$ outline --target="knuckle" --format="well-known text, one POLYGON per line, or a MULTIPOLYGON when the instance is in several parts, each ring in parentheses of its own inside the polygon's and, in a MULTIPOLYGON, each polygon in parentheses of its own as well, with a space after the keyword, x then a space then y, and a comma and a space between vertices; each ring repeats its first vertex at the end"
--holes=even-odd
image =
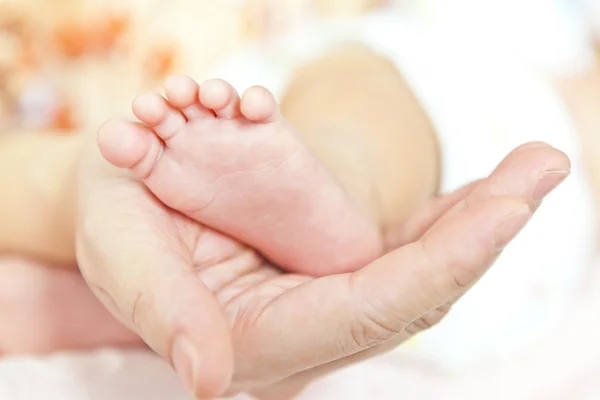
POLYGON ((447 315, 450 310, 451 306, 447 304, 434 310, 420 318, 416 320, 407 326, 406 331, 411 335, 415 335, 419 333, 430 329, 436 325, 447 315))
POLYGON ((135 328, 131 325, 131 321, 126 318, 126 314, 123 309, 112 294, 102 286, 98 284, 90 284, 88 281, 88 285, 96 297, 112 315, 125 325, 131 329, 135 328))
POLYGON ((363 300, 357 313, 357 317, 350 328, 350 332, 354 347, 361 349, 368 348, 380 343, 387 341, 400 333, 408 326, 407 322, 397 316, 390 316, 383 306, 377 306, 365 300, 363 300))
POLYGON ((133 300, 131 304, 131 310, 129 316, 131 323, 136 332, 142 336, 142 339, 144 336, 145 328, 151 308, 151 301, 150 297, 146 294, 142 293, 137 293, 133 300))
MULTIPOLYGON (((478 277, 468 266, 466 260, 462 260, 461 257, 452 256, 445 258, 437 256, 433 258, 432 254, 441 253, 433 251, 430 247, 430 243, 425 236, 420 242, 420 251, 423 258, 430 267, 430 274, 434 274, 439 275, 442 279, 435 279, 436 282, 440 282, 440 287, 434 288, 444 295, 450 292, 463 291, 469 288, 478 277)), ((448 299, 439 299, 445 301, 448 299)))

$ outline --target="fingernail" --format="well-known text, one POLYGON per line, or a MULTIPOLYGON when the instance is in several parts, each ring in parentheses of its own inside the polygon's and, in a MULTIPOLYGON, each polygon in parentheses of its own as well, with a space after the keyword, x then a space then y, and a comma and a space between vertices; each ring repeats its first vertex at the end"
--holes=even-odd
POLYGON ((546 148, 551 148, 551 147, 548 143, 537 141, 533 141, 535 142, 530 142, 523 145, 518 148, 519 151, 525 150, 529 150, 543 147, 546 148))
POLYGON ((198 359, 199 356, 193 343, 184 335, 178 335, 174 340, 171 355, 171 361, 174 369, 185 386, 192 394, 196 394, 196 380, 199 360, 198 359))
POLYGON ((523 205, 522 209, 508 215, 500 223, 496 229, 494 243, 497 251, 503 250, 508 244, 524 227, 532 216, 532 213, 530 209, 527 205, 523 205))
POLYGON ((545 173, 541 176, 535 189, 533 194, 533 198, 534 202, 539 203, 554 189, 562 182, 563 182, 570 173, 570 171, 550 171, 545 173))

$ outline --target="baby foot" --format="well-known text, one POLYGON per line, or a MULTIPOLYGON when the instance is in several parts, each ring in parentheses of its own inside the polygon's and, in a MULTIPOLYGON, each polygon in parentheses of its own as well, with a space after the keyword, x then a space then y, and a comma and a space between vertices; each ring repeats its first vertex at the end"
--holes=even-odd
POLYGON ((105 158, 114 165, 132 170, 163 203, 195 220, 227 234, 257 249, 268 258, 285 269, 313 275, 326 275, 356 270, 380 255, 382 247, 379 230, 363 211, 356 206, 320 163, 300 141, 294 129, 284 119, 272 94, 262 87, 252 87, 241 98, 229 84, 220 80, 211 80, 199 85, 188 77, 176 76, 166 80, 166 99, 157 94, 143 94, 134 101, 133 108, 135 114, 143 124, 116 120, 105 124, 99 131, 99 147, 105 158))

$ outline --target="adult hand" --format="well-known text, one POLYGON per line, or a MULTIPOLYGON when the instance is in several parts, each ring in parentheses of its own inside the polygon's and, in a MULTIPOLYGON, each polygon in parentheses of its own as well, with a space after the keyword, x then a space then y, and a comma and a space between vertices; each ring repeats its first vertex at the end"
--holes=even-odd
POLYGON ((450 308, 487 269, 527 222, 543 198, 569 174, 569 161, 564 154, 544 144, 534 143, 519 148, 509 155, 491 176, 427 205, 399 228, 388 233, 390 252, 358 272, 317 279, 286 273, 268 264, 251 250, 164 207, 141 184, 104 163, 95 148, 86 156, 81 181, 77 249, 81 270, 93 291, 114 314, 139 334, 153 350, 170 361, 186 385, 199 397, 211 397, 238 391, 249 391, 263 398, 283 398, 297 393, 304 385, 320 375, 391 349, 416 333, 437 323, 450 308))

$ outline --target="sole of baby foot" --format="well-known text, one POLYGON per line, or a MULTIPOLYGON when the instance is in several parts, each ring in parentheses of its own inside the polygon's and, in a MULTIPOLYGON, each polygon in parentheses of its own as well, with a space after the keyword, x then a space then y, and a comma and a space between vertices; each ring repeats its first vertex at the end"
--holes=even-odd
POLYGON ((264 87, 251 87, 241 98, 231 85, 222 80, 209 80, 200 85, 187 76, 174 76, 165 82, 166 98, 156 94, 143 94, 134 101, 133 110, 139 122, 113 120, 104 125, 99 131, 99 146, 104 157, 115 166, 132 170, 163 203, 195 220, 227 234, 255 248, 278 265, 288 270, 318 276, 340 273, 356 270, 380 255, 382 248, 380 232, 366 212, 356 205, 320 162, 310 152, 292 126, 284 119, 272 94, 264 87))

